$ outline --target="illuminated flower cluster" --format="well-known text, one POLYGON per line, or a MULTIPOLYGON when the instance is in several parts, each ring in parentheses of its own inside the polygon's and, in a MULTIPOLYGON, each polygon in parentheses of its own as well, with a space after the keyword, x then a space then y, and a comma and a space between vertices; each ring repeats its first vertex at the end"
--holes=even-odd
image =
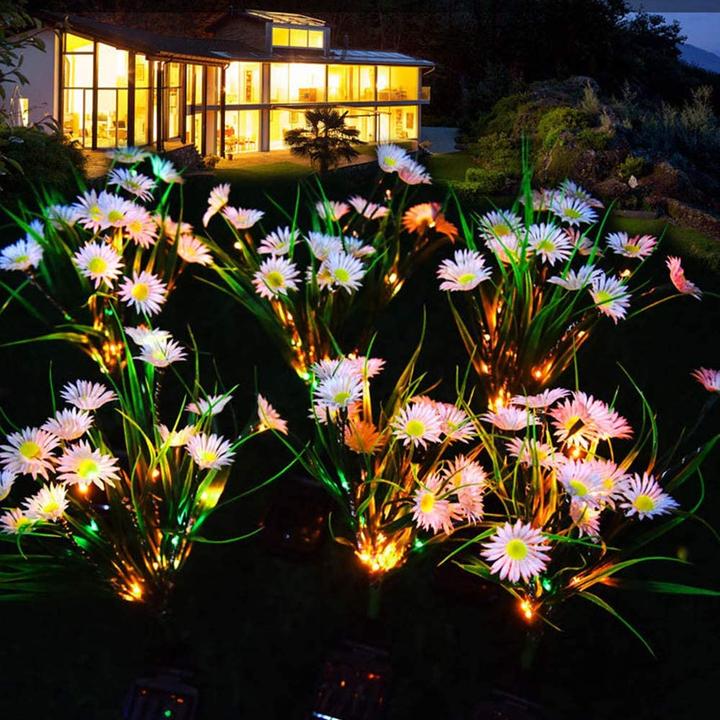
POLYGON ((377 146, 377 157, 379 166, 385 173, 392 173, 396 172, 401 180, 409 185, 423 184, 427 184, 431 183, 431 178, 424 166, 412 159, 406 151, 397 145, 391 144, 382 144, 377 146))

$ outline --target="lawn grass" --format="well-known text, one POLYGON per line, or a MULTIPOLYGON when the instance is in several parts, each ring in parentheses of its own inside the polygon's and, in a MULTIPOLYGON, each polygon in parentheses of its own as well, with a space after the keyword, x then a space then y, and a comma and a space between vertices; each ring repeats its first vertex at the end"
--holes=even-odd
POLYGON ((439 182, 451 180, 459 180, 464 181, 466 170, 475 165, 472 157, 469 153, 463 152, 451 152, 434 154, 429 157, 426 163, 434 180, 439 182))

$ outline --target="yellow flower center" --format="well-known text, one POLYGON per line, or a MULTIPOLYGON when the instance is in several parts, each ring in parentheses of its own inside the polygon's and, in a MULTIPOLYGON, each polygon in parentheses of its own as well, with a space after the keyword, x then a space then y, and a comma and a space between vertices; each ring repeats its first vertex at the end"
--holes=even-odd
POLYGON ((41 454, 41 449, 39 445, 33 441, 27 440, 20 445, 18 449, 19 453, 26 459, 30 460, 38 458, 41 454))
POLYGON ((341 267, 334 270, 334 277, 337 282, 342 283, 347 283, 350 279, 350 274, 347 269, 341 267))
POLYGON ((508 557, 513 560, 520 561, 526 558, 528 554, 528 546, 523 540, 515 538, 509 541, 506 545, 505 550, 508 557))
POLYGON ((640 494, 634 499, 633 506, 640 512, 646 513, 653 510, 655 506, 655 501, 649 496, 645 494, 640 494))
POLYGON ((588 494, 589 489, 586 484, 579 480, 575 479, 571 479, 568 484, 574 490, 576 494, 580 496, 584 496, 588 494))
POLYGON ((16 257, 15 262, 17 264, 25 264, 29 262, 30 260, 29 255, 25 254, 16 257))
POLYGON ((150 289, 147 283, 136 283, 131 291, 131 296, 135 299, 141 302, 146 301, 149 297, 150 293, 150 289))
POLYGON ((602 481, 602 485, 604 489, 609 491, 613 489, 615 484, 613 479, 612 477, 608 477, 602 481))
POLYGON ((103 258, 99 256, 96 256, 89 261, 88 266, 88 270, 93 274, 101 275, 105 273, 108 267, 107 261, 103 258))
POLYGON ((49 515, 56 514, 60 509, 60 505, 56 500, 52 499, 47 501, 41 508, 43 514, 47 514, 49 515))
POLYGON ((15 530, 20 530, 27 526, 32 525, 32 520, 25 516, 21 516, 15 520, 14 524, 15 530))
POLYGON ((508 224, 503 223, 499 223, 493 227, 494 233, 498 236, 503 236, 510 235, 512 231, 508 224))
POLYGON ((136 219, 127 224, 127 228, 130 233, 136 234, 142 232, 142 222, 136 219))
POLYGON ((640 249, 639 245, 631 243, 629 243, 624 246, 625 251, 633 255, 639 254, 640 250, 640 249))
POLYGON ((336 393, 333 398, 333 402, 338 405, 343 405, 348 401, 351 396, 349 392, 345 391, 341 391, 336 393))
POLYGON ((391 157, 386 157, 385 159, 385 163, 386 165, 391 167, 396 165, 396 161, 395 158, 391 157))
POLYGON ((112 223, 117 222, 122 220, 124 216, 122 212, 116 209, 112 209, 108 214, 108 220, 112 223))
POLYGON ((551 240, 546 238, 541 241, 537 246, 537 251, 548 252, 552 252, 556 249, 554 244, 551 240))
POLYGON ((464 285, 468 284, 474 280, 477 274, 470 272, 466 272, 468 273, 464 273, 457 278, 457 280, 460 285, 464 285))
POLYGON ((577 219, 582 217, 582 213, 574 208, 568 207, 563 209, 563 214, 568 218, 573 219, 577 219))
POLYGON ((420 511, 426 514, 431 512, 435 505, 436 499, 433 493, 427 492, 422 498, 420 504, 420 511))
POLYGON ((595 300, 596 304, 606 304, 612 302, 614 298, 613 294, 609 292, 604 290, 599 290, 596 294, 595 300))
POLYGON ((102 209, 96 204, 88 208, 88 216, 94 220, 98 220, 102 218, 102 209))
POLYGON ((217 455, 214 451, 208 450, 204 450, 200 452, 200 458, 202 462, 206 464, 210 464, 214 463, 217 459, 217 455))
POLYGON ((405 429, 406 434, 410 437, 418 438, 423 436, 425 432, 425 424, 421 421, 417 419, 412 419, 406 424, 405 429))
POLYGON ((77 475, 84 479, 89 480, 97 476, 99 472, 99 464, 93 459, 87 458, 80 461, 77 468, 77 475))
POLYGON ((282 273, 278 271, 270 271, 267 275, 265 280, 268 286, 275 289, 283 287, 285 284, 285 279, 282 273))

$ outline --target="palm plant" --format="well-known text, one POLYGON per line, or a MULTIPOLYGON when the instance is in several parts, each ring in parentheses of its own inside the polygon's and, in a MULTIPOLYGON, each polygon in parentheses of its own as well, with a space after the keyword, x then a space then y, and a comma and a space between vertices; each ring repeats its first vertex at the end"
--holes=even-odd
POLYGON ((346 125, 347 111, 343 112, 327 107, 305 111, 305 118, 308 126, 289 130, 285 134, 285 141, 293 154, 310 160, 313 166, 317 167, 322 176, 342 160, 350 161, 359 155, 353 144, 364 144, 359 138, 359 129, 346 125))

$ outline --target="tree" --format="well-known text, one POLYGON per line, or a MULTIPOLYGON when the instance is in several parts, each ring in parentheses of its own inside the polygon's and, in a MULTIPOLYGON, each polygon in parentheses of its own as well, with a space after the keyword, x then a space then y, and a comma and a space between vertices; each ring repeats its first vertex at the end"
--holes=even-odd
POLYGON ((290 130, 285 133, 285 141, 290 146, 292 154, 309 159, 321 174, 325 174, 342 160, 350 161, 360 154, 353 146, 357 144, 365 144, 359 138, 359 130, 346 125, 347 111, 341 112, 329 107, 322 107, 317 109, 307 110, 305 114, 307 126, 290 130))

